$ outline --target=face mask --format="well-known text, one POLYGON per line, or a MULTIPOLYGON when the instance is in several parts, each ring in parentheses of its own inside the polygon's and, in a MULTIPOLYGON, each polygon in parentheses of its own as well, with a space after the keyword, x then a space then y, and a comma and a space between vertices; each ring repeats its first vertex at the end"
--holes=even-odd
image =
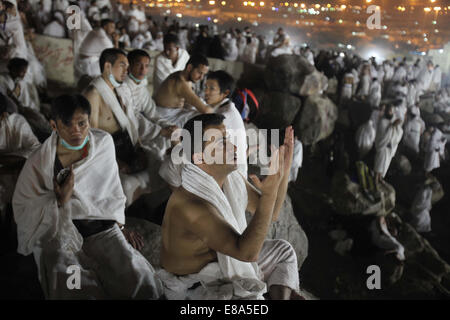
POLYGON ((135 77, 134 77, 132 73, 129 73, 129 77, 133 80, 138 84, 142 82, 144 80, 140 80, 135 77))
POLYGON ((118 88, 121 84, 122 83, 117 82, 112 73, 110 73, 109 76, 109 80, 114 88, 118 88))
POLYGON ((89 141, 89 136, 87 135, 83 143, 79 146, 72 146, 67 143, 62 137, 60 137, 61 145, 65 148, 70 150, 77 151, 83 149, 88 141, 89 141))

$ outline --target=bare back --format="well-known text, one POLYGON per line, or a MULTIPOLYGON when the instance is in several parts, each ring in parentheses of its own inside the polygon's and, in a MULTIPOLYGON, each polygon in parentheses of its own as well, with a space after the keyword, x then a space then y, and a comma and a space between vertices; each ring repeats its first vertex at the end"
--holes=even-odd
POLYGON ((90 121, 91 127, 98 128, 108 132, 108 133, 113 134, 122 129, 121 128, 114 115, 111 109, 104 101, 102 97, 95 87, 91 85, 87 88, 83 94, 89 101, 91 106, 91 114, 90 121))
POLYGON ((161 107, 172 108, 183 108, 185 101, 185 99, 181 93, 180 87, 187 84, 191 87, 191 83, 186 81, 181 75, 181 70, 170 75, 163 81, 158 90, 155 94, 154 98, 157 106, 161 107))
POLYGON ((217 255, 215 251, 209 248, 206 244, 200 237, 189 230, 187 226, 195 222, 199 218, 198 213, 195 209, 196 205, 200 202, 204 205, 208 205, 211 210, 211 214, 214 214, 215 209, 203 200, 179 187, 171 196, 167 205, 162 225, 161 266, 169 272, 179 275, 184 275, 198 272, 207 264, 217 259, 217 255))

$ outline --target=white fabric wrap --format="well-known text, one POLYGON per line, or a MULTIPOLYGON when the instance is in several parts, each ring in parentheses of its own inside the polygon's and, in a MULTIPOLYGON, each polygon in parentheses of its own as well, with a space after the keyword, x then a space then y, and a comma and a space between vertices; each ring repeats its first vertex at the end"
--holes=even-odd
POLYGON ((42 146, 33 153, 27 161, 18 179, 13 198, 13 211, 18 230, 18 253, 28 255, 38 248, 46 245, 50 242, 56 242, 56 247, 72 251, 80 251, 82 243, 82 238, 73 224, 71 219, 87 219, 114 220, 122 224, 125 223, 124 209, 125 205, 125 199, 120 182, 112 137, 101 130, 91 129, 89 135, 90 150, 87 157, 73 165, 75 180, 73 194, 70 200, 62 207, 58 208, 53 186, 54 166, 58 138, 55 132, 46 140, 42 146))
MULTIPOLYGON (((182 173, 182 185, 184 189, 212 204, 229 224, 233 228, 240 234, 245 230, 247 226, 245 214, 248 198, 244 178, 237 170, 229 174, 223 186, 223 192, 212 177, 193 164, 188 163, 183 166, 182 173)), ((201 276, 203 281, 203 285, 210 289, 210 293, 218 292, 216 299, 220 297, 242 299, 263 299, 263 295, 267 290, 266 284, 263 281, 263 275, 257 263, 253 263, 243 262, 225 255, 217 251, 218 263, 209 264, 196 275, 196 277, 201 276)), ((192 279, 188 276, 185 280, 192 279)))
POLYGON ((114 93, 102 77, 96 77, 91 83, 98 91, 106 105, 110 107, 115 117, 119 124, 122 129, 127 131, 134 146, 138 142, 139 136, 138 130, 139 126, 135 113, 132 100, 131 93, 128 87, 122 85, 116 89, 117 93, 121 98, 123 103, 126 108, 126 111, 123 110, 115 94, 114 93))

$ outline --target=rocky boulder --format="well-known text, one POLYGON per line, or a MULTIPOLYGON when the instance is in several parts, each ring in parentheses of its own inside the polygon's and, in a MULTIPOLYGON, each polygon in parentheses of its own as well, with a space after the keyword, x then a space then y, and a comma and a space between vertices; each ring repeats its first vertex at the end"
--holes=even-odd
POLYGON ((296 55, 282 55, 275 57, 271 57, 266 65, 266 68, 264 74, 264 80, 267 87, 274 91, 289 92, 295 95, 299 95, 306 76, 314 72, 315 68, 304 58, 296 55))
POLYGON ((278 92, 269 92, 264 97, 260 106, 259 112, 255 122, 259 128, 270 129, 278 129, 285 128, 293 123, 294 120, 301 107, 301 99, 288 93, 278 92))
MULTIPOLYGON (((277 221, 272 223, 266 238, 269 239, 282 239, 288 241, 293 247, 296 253, 299 271, 308 254, 308 238, 294 215, 292 204, 290 197, 287 194, 277 221)), ((252 215, 248 213, 246 215, 248 223, 251 221, 252 215)))
POLYGON ((304 145, 309 145, 314 144, 326 138, 331 135, 335 127, 335 123, 338 117, 338 111, 336 105, 328 98, 322 95, 314 95, 307 98, 302 109, 298 115, 294 122, 294 129, 304 145))
POLYGON ((303 83, 300 89, 300 93, 298 93, 302 96, 307 96, 321 94, 325 92, 328 88, 328 79, 324 74, 319 72, 315 70, 314 72, 305 76, 303 83))

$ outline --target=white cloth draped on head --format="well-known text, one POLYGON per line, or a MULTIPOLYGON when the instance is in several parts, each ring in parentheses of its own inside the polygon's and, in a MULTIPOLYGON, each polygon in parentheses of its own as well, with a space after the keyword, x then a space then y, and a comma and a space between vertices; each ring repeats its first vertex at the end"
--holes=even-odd
POLYGON ((88 75, 93 77, 101 75, 101 71, 99 63, 99 59, 102 52, 106 49, 114 47, 113 43, 106 33, 103 28, 98 28, 90 31, 84 38, 81 43, 79 47, 78 54, 76 57, 75 69, 76 77, 79 78, 83 75, 88 75))
MULTIPOLYGON (((419 149, 420 141, 421 136, 425 128, 425 124, 418 114, 415 118, 409 118, 405 124, 404 130, 403 143, 408 147, 413 150, 417 153, 421 150, 419 149)), ((413 107, 412 110, 417 107, 413 107)))
POLYGON ((435 169, 440 167, 440 156, 444 156, 445 146, 447 142, 442 133, 439 129, 435 128, 428 143, 426 150, 424 165, 425 172, 429 172, 435 169))
MULTIPOLYGON (((203 199, 214 206, 235 231, 242 235, 247 226, 245 214, 248 198, 245 182, 241 174, 237 171, 230 173, 227 177, 222 190, 214 179, 214 178, 196 166, 190 163, 186 163, 183 167, 182 172, 182 187, 189 192, 203 199)), ((257 263, 253 263, 243 262, 221 253, 217 251, 218 264, 224 280, 232 282, 233 296, 243 299, 263 299, 262 295, 267 291, 266 284, 262 281, 263 276, 257 263)))
POLYGON ((128 88, 122 85, 116 89, 117 93, 121 98, 126 110, 124 111, 121 106, 115 94, 102 77, 96 77, 91 83, 98 91, 106 105, 110 107, 117 121, 122 129, 127 131, 134 146, 138 142, 139 136, 138 130, 139 126, 132 103, 131 93, 128 88))
POLYGON ((375 145, 376 149, 376 153, 374 167, 374 171, 381 174, 383 178, 386 175, 391 161, 395 154, 399 143, 403 135, 403 131, 400 125, 396 126, 393 125, 390 120, 383 118, 379 122, 376 134, 375 145))
POLYGON ((10 40, 10 44, 12 45, 12 49, 9 55, 10 58, 20 58, 27 59, 27 48, 24 35, 24 29, 19 15, 17 12, 16 16, 12 16, 8 14, 6 22, 3 27, 3 31, 7 36, 10 40))
POLYGON ((187 51, 179 47, 178 52, 178 59, 174 66, 171 60, 164 55, 164 53, 160 53, 155 60, 155 68, 153 76, 153 80, 154 92, 156 92, 163 81, 171 74, 177 71, 180 71, 184 69, 190 57, 187 51))
POLYGON ((356 142, 361 156, 365 156, 372 148, 375 140, 376 132, 372 119, 369 119, 367 122, 359 127, 356 133, 356 142))
POLYGON ((425 185, 420 188, 416 195, 411 206, 411 225, 419 232, 427 232, 431 231, 431 222, 430 211, 432 207, 431 201, 432 195, 432 189, 430 185, 425 185))

